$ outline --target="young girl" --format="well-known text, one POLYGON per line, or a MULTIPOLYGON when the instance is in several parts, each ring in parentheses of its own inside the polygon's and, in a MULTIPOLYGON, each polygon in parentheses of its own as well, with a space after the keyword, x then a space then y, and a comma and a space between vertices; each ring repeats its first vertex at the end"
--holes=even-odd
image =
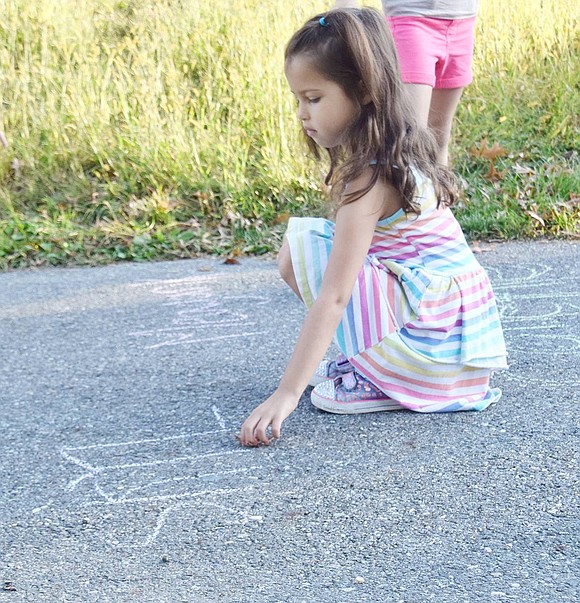
POLYGON ((500 397, 501 391, 489 388, 490 371, 506 367, 505 345, 489 278, 472 254, 449 207, 456 197, 449 171, 437 163, 435 142, 426 130, 418 127, 403 90, 392 38, 381 15, 371 8, 334 10, 309 20, 291 39, 285 52, 285 74, 298 105, 298 116, 312 153, 318 158, 321 147, 329 152, 330 168, 326 181, 337 204, 336 222, 315 218, 291 218, 279 256, 280 274, 309 309, 295 347, 277 390, 251 413, 241 427, 241 445, 269 444, 269 434, 279 438, 282 423, 296 407, 309 380, 317 384, 311 395, 312 404, 328 412, 353 413, 401 409, 428 412, 482 410, 500 397), (333 337, 343 354, 335 361, 321 361, 333 337))

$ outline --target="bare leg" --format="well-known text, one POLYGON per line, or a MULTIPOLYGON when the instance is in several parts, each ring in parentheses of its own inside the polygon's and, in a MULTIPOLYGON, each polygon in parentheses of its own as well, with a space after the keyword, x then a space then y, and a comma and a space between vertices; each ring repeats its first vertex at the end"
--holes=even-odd
POLYGON ((416 118, 420 126, 427 127, 428 123, 433 90, 431 86, 422 84, 404 84, 410 96, 415 112, 416 118))
POLYGON ((448 165, 448 147, 451 134, 451 130, 454 116, 464 88, 455 88, 453 89, 433 89, 432 94, 428 119, 428 124, 436 138, 439 148, 438 158, 440 163, 448 165))
POLYGON ((302 302, 302 299, 295 277, 290 254, 289 245, 285 236, 283 243, 278 254, 278 268, 282 278, 290 287, 302 302))

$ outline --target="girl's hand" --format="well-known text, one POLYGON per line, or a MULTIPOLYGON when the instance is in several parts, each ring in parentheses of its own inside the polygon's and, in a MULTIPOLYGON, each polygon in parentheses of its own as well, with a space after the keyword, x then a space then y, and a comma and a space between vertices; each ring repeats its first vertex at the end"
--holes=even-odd
POLYGON ((281 393, 278 390, 264 402, 254 409, 253 411, 242 425, 239 438, 241 445, 246 446, 257 446, 261 444, 269 445, 270 441, 266 433, 267 428, 271 425, 271 434, 272 438, 279 438, 282 422, 294 411, 298 404, 298 399, 293 396, 281 393))

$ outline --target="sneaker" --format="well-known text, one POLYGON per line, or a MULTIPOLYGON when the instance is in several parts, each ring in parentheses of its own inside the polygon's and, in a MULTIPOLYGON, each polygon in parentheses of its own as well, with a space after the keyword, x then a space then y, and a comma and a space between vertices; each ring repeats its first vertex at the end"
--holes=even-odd
POLYGON ((322 410, 329 412, 341 414, 355 414, 382 411, 401 410, 402 407, 360 374, 353 371, 337 377, 333 380, 328 379, 318 384, 311 392, 311 401, 313 405, 322 410))
POLYGON ((336 359, 333 361, 326 359, 321 362, 309 382, 309 386, 316 386, 325 381, 332 380, 345 373, 355 370, 348 360, 343 354, 339 354, 336 359))

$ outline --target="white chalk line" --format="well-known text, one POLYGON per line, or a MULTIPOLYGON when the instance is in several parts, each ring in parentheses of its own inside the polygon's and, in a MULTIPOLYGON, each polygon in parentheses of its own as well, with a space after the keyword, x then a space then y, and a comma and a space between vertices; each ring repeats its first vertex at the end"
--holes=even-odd
POLYGON ((213 405, 212 406, 212 411, 218 423, 222 429, 222 430, 226 431, 227 430, 227 426, 225 420, 217 406, 215 404, 213 405))
POLYGON ((96 473, 87 473, 89 474, 84 474, 79 477, 75 479, 70 481, 65 488, 66 491, 71 491, 75 490, 78 485, 79 484, 83 481, 90 478, 96 478, 96 473))
MULTIPOLYGON (((95 467, 89 472, 91 475, 102 474, 106 472, 114 471, 122 469, 126 469, 144 467, 151 467, 176 464, 219 456, 240 456, 252 452, 248 449, 246 450, 236 450, 215 452, 195 455, 188 455, 167 459, 130 463, 126 463, 114 465, 104 465, 95 467)), ((74 457, 68 457, 73 462, 75 462, 74 457)))
POLYGON ((61 450, 61 454, 65 459, 70 461, 91 473, 97 470, 97 468, 87 462, 72 456, 68 454, 68 450, 73 450, 75 449, 63 448, 61 450))
MULTIPOLYGON (((72 481, 66 487, 66 491, 73 491, 79 483, 93 477, 95 492, 110 504, 120 504, 126 502, 143 502, 147 500, 165 500, 167 495, 160 495, 152 497, 127 498, 128 494, 134 491, 143 490, 158 485, 198 480, 204 478, 238 474, 257 469, 262 469, 262 466, 246 466, 235 469, 174 477, 166 480, 154 480, 145 484, 127 489, 119 498, 106 491, 101 484, 99 478, 111 471, 128 468, 135 468, 166 465, 182 462, 186 460, 197 460, 212 457, 228 455, 240 455, 252 452, 248 451, 231 451, 210 453, 188 457, 181 457, 174 459, 137 463, 130 463, 118 465, 100 466, 72 481)), ((70 461, 79 460, 69 456, 70 461)), ((91 501, 90 505, 94 504, 99 501, 91 501)))
POLYGON ((565 379, 561 380, 557 379, 547 379, 539 377, 531 377, 527 375, 523 375, 519 371, 517 375, 510 375, 508 371, 502 380, 509 383, 516 382, 520 383, 523 379, 527 383, 536 383, 552 387, 569 386, 575 386, 580 385, 580 378, 573 380, 565 379))
POLYGON ((53 501, 53 499, 50 499, 47 503, 39 507, 34 508, 31 512, 34 514, 38 514, 39 513, 43 510, 48 508, 52 505, 53 501))
MULTIPOLYGON (((518 331, 541 330, 551 330, 561 328, 561 326, 555 323, 548 323, 550 324, 538 325, 533 325, 513 326, 502 326, 503 330, 508 332, 511 331, 518 331)), ((508 325, 509 325, 509 321, 507 321, 508 325)))
MULTIPOLYGON (((142 543, 131 545, 120 545, 124 548, 141 548, 149 546, 155 542, 166 523, 167 518, 169 514, 187 505, 189 501, 183 501, 171 505, 162 511, 159 516, 155 527, 150 535, 146 537, 142 543)), ((242 523, 248 523, 252 520, 252 516, 249 516, 247 512, 239 511, 232 511, 232 509, 216 502, 204 501, 204 507, 211 506, 225 511, 230 515, 234 514, 241 515, 243 519, 242 523)), ((218 494, 222 495, 226 493, 236 493, 249 490, 256 489, 256 487, 251 486, 241 489, 214 491, 206 494, 218 494)), ((280 492, 281 491, 264 490, 260 493, 267 494, 274 494, 279 496, 290 495, 294 495, 295 491, 291 490, 280 492)))
POLYGON ((150 467, 177 464, 187 461, 197 460, 220 456, 240 456, 252 451, 248 450, 242 450, 240 451, 224 451, 208 453, 197 455, 177 457, 172 459, 167 459, 134 463, 130 463, 115 465, 108 465, 100 468, 100 472, 139 467, 150 467))
MULTIPOLYGON (((201 329, 206 328, 216 328, 236 326, 241 325, 240 321, 230 321, 202 322, 192 322, 171 327, 157 329, 153 330, 141 331, 129 333, 130 336, 139 337, 143 337, 168 333, 176 333, 193 328, 197 328, 201 329)), ((254 321, 243 321, 244 326, 254 326, 258 323, 254 321)))
POLYGON ((155 486, 171 484, 202 479, 209 477, 216 477, 248 472, 248 471, 264 469, 262 465, 253 465, 241 468, 207 473, 196 475, 181 476, 163 480, 155 480, 144 485, 132 487, 124 491, 124 495, 120 500, 124 500, 132 493, 155 486))
MULTIPOLYGON (((269 298, 259 295, 230 295, 222 296, 217 299, 215 294, 208 286, 200 287, 200 280, 195 277, 160 282, 151 288, 152 292, 166 298, 162 304, 167 307, 178 307, 174 314, 184 322, 173 321, 166 327, 139 330, 129 334, 134 337, 161 337, 169 335, 174 337, 144 346, 144 349, 151 350, 182 345, 193 345, 203 343, 223 341, 243 337, 250 337, 266 334, 266 331, 256 331, 199 337, 201 329, 231 328, 239 326, 243 328, 256 327, 256 321, 248 322, 248 314, 236 308, 227 308, 224 304, 231 302, 237 303, 241 300, 254 306, 270 304, 269 298)), ((215 281, 218 275, 213 275, 205 281, 215 281)))
MULTIPOLYGON (((147 536, 143 542, 139 544, 129 545, 123 545, 127 548, 141 548, 149 546, 156 540, 158 536, 165 524, 166 518, 172 511, 175 511, 184 506, 185 503, 177 503, 170 506, 163 510, 158 517, 156 525, 152 533, 148 536, 147 536)), ((213 503, 206 503, 215 506, 217 506, 213 503)))
MULTIPOLYGON (((538 315, 520 315, 514 314, 506 316, 506 320, 511 321, 516 321, 520 322, 527 321, 533 321, 544 320, 556 317, 562 315, 562 307, 558 303, 555 309, 549 312, 543 312, 538 315)), ((520 309, 513 306, 508 309, 518 311, 520 309)))
MULTIPOLYGON (((565 292, 559 291, 552 293, 542 293, 528 292, 520 294, 510 294, 508 299, 527 300, 532 301, 538 299, 549 299, 560 300, 564 298, 570 298, 575 299, 579 296, 575 291, 565 292)), ((509 296, 502 296, 501 294, 497 296, 500 300, 504 300, 509 296)), ((493 286, 494 291, 497 292, 498 288, 493 286)))
POLYGON ((221 495, 229 493, 235 493, 258 488, 254 486, 246 486, 242 487, 225 489, 211 489, 200 491, 188 492, 177 494, 171 494, 146 497, 138 497, 127 499, 117 499, 101 501, 89 501, 80 505, 82 508, 97 506, 104 506, 111 505, 115 506, 133 503, 148 503, 172 500, 180 500, 194 498, 211 494, 217 494, 221 495))
MULTIPOLYGON (((518 266, 518 276, 508 275, 504 278, 504 272, 513 270, 512 266, 488 266, 485 268, 488 273, 496 275, 495 279, 492 279, 492 283, 495 289, 496 285, 495 280, 502 284, 513 285, 521 284, 522 285, 529 285, 529 281, 538 281, 538 284, 544 285, 546 281, 540 281, 541 278, 554 273, 556 269, 552 266, 540 264, 533 266, 518 266)), ((559 271, 556 278, 558 282, 573 282, 573 276, 563 272, 559 271)))
MULTIPOLYGON (((551 284, 558 284, 561 288, 565 285, 570 285, 575 286, 576 281, 574 276, 567 278, 562 278, 550 279, 549 281, 533 280, 512 280, 492 279, 492 287, 494 291, 501 290, 519 289, 524 288, 530 291, 541 293, 543 290, 545 293, 547 287, 551 284)), ((525 294, 515 294, 518 295, 526 295, 525 294)))
POLYGON ((185 300, 177 299, 165 302, 164 305, 169 306, 177 306, 185 309, 184 312, 186 312, 189 306, 194 306, 202 304, 204 308, 212 309, 215 308, 223 308, 224 311, 229 311, 223 306, 224 302, 236 302, 240 301, 247 302, 251 302, 253 307, 262 305, 266 305, 270 303, 270 299, 265 296, 253 296, 249 295, 231 296, 220 296, 217 300, 214 292, 207 295, 193 297, 189 294, 184 296, 185 300))
MULTIPOLYGON (((526 332, 535 330, 550 329, 549 333, 539 335, 533 334, 534 337, 538 337, 541 339, 534 339, 534 343, 544 340, 554 340, 560 344, 565 341, 570 342, 575 345, 580 345, 580 338, 575 338, 565 334, 553 333, 561 328, 559 325, 547 325, 549 326, 537 327, 512 327, 514 328, 507 327, 503 329, 505 332, 518 331, 524 331, 526 332)), ((512 340, 512 344, 516 345, 519 343, 526 346, 526 349, 529 349, 529 339, 524 339, 523 341, 517 340, 512 340)), ((557 351, 560 349, 554 346, 553 350, 557 351)), ((571 351, 569 347, 565 349, 568 353, 571 351)), ((533 335, 530 332, 530 337, 533 335)))
MULTIPOLYGON (((69 453, 74 452, 140 446, 147 444, 157 444, 172 441, 193 439, 227 433, 227 423, 216 404, 212 405, 212 411, 221 429, 190 433, 160 438, 147 438, 129 441, 87 445, 74 447, 65 447, 61 449, 61 456, 66 460, 84 469, 86 473, 70 481, 65 489, 72 492, 82 482, 90 478, 94 478, 96 491, 107 500, 114 500, 99 486, 98 477, 103 472, 127 468, 153 466, 168 464, 172 464, 223 455, 238 455, 249 451, 235 450, 193 455, 188 455, 171 459, 165 459, 157 461, 95 466, 82 459, 69 453)), ((206 477, 212 475, 207 473, 206 477)))
POLYGON ((99 444, 95 444, 73 447, 65 447, 61 449, 61 452, 106 448, 115 447, 140 445, 149 443, 166 442, 181 439, 193 438, 203 436, 221 433, 227 430, 223 429, 198 432, 172 436, 168 436, 160 438, 151 438, 136 440, 132 440, 121 442, 99 444))
POLYGON ((236 334, 226 335, 206 338, 190 339, 191 336, 185 335, 175 340, 171 340, 147 346, 145 346, 145 349, 155 349, 163 347, 174 346, 186 344, 192 344, 197 343, 217 341, 236 338, 267 334, 267 331, 258 331, 256 332, 247 332, 236 334))
POLYGON ((198 274, 181 278, 145 281, 145 284, 153 286, 153 291, 162 291, 166 290, 173 291, 181 291, 184 284, 185 285, 189 285, 193 288, 201 288, 205 283, 214 282, 218 279, 220 275, 212 273, 198 273, 198 274))

